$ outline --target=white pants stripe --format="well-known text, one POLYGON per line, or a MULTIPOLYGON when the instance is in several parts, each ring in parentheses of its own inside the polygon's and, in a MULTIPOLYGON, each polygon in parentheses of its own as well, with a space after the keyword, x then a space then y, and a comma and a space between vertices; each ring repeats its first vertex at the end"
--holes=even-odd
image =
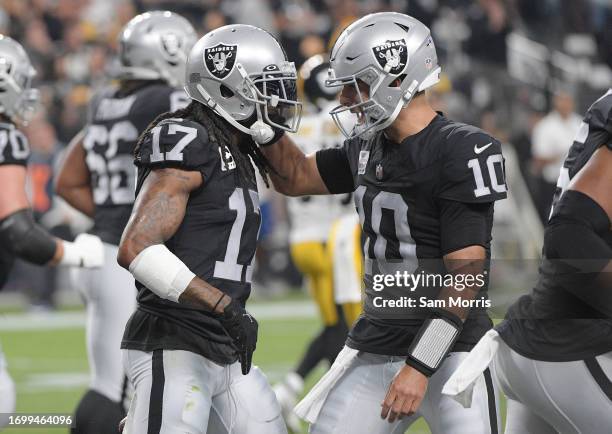
POLYGON ((310 434, 403 434, 414 421, 422 416, 428 424, 432 434, 497 434, 500 423, 498 401, 493 382, 487 370, 475 384, 472 408, 465 408, 451 398, 441 394, 442 387, 458 365, 469 354, 465 352, 451 352, 440 368, 430 379, 425 397, 418 412, 410 418, 404 418, 391 424, 380 417, 381 405, 393 377, 405 363, 404 358, 371 354, 362 352, 331 391, 326 400, 316 423, 311 426, 310 434))
POLYGON ((247 376, 242 375, 239 363, 220 365, 192 352, 175 350, 158 350, 151 352, 132 350, 122 350, 125 369, 134 387, 134 393, 128 414, 128 418, 123 434, 287 434, 276 397, 263 374, 255 365, 247 376))

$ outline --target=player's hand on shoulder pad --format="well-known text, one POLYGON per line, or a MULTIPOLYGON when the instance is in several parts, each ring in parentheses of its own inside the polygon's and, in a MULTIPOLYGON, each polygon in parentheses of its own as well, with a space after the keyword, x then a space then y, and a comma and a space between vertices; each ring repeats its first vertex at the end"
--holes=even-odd
POLYGON ((250 132, 251 136, 256 143, 261 146, 265 146, 273 144, 279 140, 285 132, 280 129, 274 128, 267 124, 262 121, 257 121, 250 126, 250 132))
POLYGON ((258 325, 257 321, 236 301, 232 300, 225 308, 219 319, 221 324, 233 341, 238 353, 243 375, 248 374, 251 368, 252 359, 252 355, 256 348, 258 325))
POLYGON ((100 238, 94 235, 84 233, 77 236, 74 242, 63 241, 64 253, 60 261, 60 265, 77 266, 87 268, 97 268, 104 265, 104 246, 100 238))

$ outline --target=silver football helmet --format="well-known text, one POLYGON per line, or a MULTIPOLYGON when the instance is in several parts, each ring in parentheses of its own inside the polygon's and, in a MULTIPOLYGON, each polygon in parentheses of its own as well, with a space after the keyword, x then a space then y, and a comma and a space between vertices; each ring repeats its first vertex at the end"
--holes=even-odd
POLYGON ((175 13, 167 11, 151 11, 139 15, 133 18, 126 24, 119 37, 119 64, 113 72, 114 77, 120 79, 164 80, 171 86, 178 87, 184 85, 185 65, 189 51, 197 39, 196 32, 190 23, 183 17, 175 13))
POLYGON ((0 112, 12 119, 17 119, 27 124, 36 109, 39 99, 39 91, 31 86, 31 82, 36 72, 31 63, 29 57, 21 45, 10 37, 0 35, 0 112))
POLYGON ((438 65, 436 50, 428 28, 419 21, 407 15, 393 12, 383 12, 368 15, 351 24, 341 33, 333 47, 330 59, 329 77, 325 85, 331 87, 354 86, 359 99, 357 103, 349 107, 340 105, 329 112, 340 129, 347 138, 358 136, 366 139, 390 125, 396 118, 402 108, 408 104, 416 93, 432 86, 438 82, 441 69, 438 65), (363 99, 358 86, 358 79, 369 85, 369 98, 363 99), (354 116, 346 116, 349 111, 354 116))
POLYGON ((301 104, 297 101, 296 83, 297 75, 294 63, 288 61, 285 52, 277 40, 265 30, 250 25, 236 24, 215 29, 203 36, 194 46, 187 61, 186 92, 191 98, 208 106, 233 126, 243 132, 250 134, 249 125, 254 122, 263 122, 269 126, 291 132, 297 132, 301 115, 301 104))

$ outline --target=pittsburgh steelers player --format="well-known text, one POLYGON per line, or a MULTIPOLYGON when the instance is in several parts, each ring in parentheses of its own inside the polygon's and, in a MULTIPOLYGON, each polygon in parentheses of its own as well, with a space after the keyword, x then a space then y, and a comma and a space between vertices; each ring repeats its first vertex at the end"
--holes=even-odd
POLYGON ((138 307, 127 324, 122 343, 125 369, 135 391, 123 433, 201 433, 268 434, 287 433, 275 395, 262 372, 251 364, 257 338, 257 321, 244 309, 251 290, 252 265, 260 219, 254 164, 265 180, 269 165, 250 136, 250 126, 256 121, 282 131, 296 132, 302 108, 296 99, 296 70, 275 38, 261 28, 245 25, 229 25, 209 32, 195 44, 188 58, 185 89, 192 101, 186 108, 158 117, 141 137, 135 151, 137 170, 136 202, 119 246, 118 262, 134 276, 138 290, 138 307))
POLYGON ((93 219, 94 225, 90 232, 100 237, 104 243, 106 265, 99 270, 74 270, 74 285, 82 294, 87 306, 86 336, 90 371, 89 388, 78 404, 72 430, 74 434, 104 434, 114 432, 127 411, 124 405, 128 384, 122 364, 120 344, 125 325, 135 308, 135 293, 129 296, 125 289, 133 286, 133 277, 116 263, 119 241, 131 212, 134 199, 136 169, 133 163, 133 153, 138 137, 159 114, 185 107, 188 97, 182 89, 186 62, 189 51, 197 39, 194 29, 184 17, 167 11, 152 11, 137 16, 130 20, 120 34, 118 64, 113 72, 119 83, 100 90, 92 99, 88 123, 72 142, 56 182, 56 190, 68 203, 93 219))
MULTIPOLYGON (((27 138, 18 128, 18 124, 27 122, 35 109, 38 98, 38 91, 30 86, 35 71, 26 52, 20 44, 9 37, 0 35, 0 182, 2 186, 0 190, 0 289, 5 285, 15 257, 39 265, 59 265, 88 267, 101 267, 104 261, 102 242, 97 236, 85 234, 79 235, 73 243, 53 237, 42 227, 35 222, 26 193, 26 168, 30 150, 27 138)), ((0 415, 7 416, 15 410, 15 392, 14 385, 8 373, 4 356, 0 350, 0 415)), ((8 417, 0 417, 0 429, 8 422, 8 417)))
POLYGON ((252 135, 266 156, 277 172, 270 175, 277 191, 293 196, 353 192, 364 234, 365 282, 364 312, 350 330, 346 345, 327 374, 295 410, 312 423, 310 433, 403 433, 416 418, 423 415, 433 433, 497 433, 499 421, 497 399, 489 371, 485 372, 474 391, 474 405, 468 409, 441 393, 442 385, 476 342, 493 326, 486 312, 486 280, 495 200, 507 197, 500 142, 476 127, 455 122, 430 108, 424 91, 438 82, 440 70, 429 29, 412 17, 396 13, 375 13, 362 18, 345 29, 336 42, 330 56, 331 67, 327 85, 341 87, 340 105, 330 112, 347 138, 342 148, 322 150, 307 156, 285 135, 277 140, 278 135, 261 123, 252 126, 252 135), (412 286, 393 276, 424 275, 433 283, 412 286), (354 113, 351 124, 342 123, 342 114, 354 113))

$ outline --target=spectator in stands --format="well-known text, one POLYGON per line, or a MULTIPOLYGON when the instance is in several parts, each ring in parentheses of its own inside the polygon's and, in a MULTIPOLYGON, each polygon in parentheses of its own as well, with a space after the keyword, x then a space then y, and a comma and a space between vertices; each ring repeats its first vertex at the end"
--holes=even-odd
POLYGON ((548 219, 552 197, 555 190, 561 164, 577 133, 581 122, 581 117, 574 112, 574 99, 567 91, 560 91, 553 98, 553 110, 534 126, 532 141, 532 168, 534 175, 538 182, 538 188, 536 205, 543 223, 548 219))
POLYGON ((472 33, 466 43, 466 52, 484 62, 497 64, 501 66, 505 66, 507 53, 506 44, 506 38, 512 29, 509 11, 501 0, 480 0, 467 10, 467 23, 472 33))

